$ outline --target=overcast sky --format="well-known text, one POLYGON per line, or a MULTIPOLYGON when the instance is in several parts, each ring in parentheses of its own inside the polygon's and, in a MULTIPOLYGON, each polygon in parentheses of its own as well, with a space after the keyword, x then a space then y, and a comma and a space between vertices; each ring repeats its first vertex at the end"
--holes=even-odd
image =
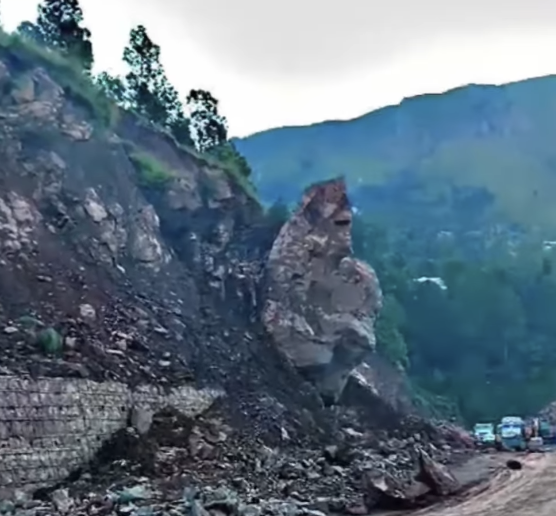
MULTIPOLYGON (((185 96, 190 88, 208 88, 221 102, 221 110, 228 118, 232 134, 241 136, 275 126, 306 124, 328 119, 352 118, 379 107, 399 102, 402 98, 422 93, 440 92, 467 83, 500 83, 556 72, 556 0, 352 0, 81 0, 87 26, 92 30, 97 68, 121 72, 121 57, 131 27, 143 23, 154 41, 161 46, 163 63, 172 82, 185 96)), ((3 23, 10 30, 23 19, 35 19, 37 0, 0 0, 3 23)))

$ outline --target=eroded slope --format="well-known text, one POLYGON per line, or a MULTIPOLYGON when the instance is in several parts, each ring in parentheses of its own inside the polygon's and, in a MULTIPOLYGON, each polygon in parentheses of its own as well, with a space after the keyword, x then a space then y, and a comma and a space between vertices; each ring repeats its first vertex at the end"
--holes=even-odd
MULTIPOLYGON (((2 456, 26 453, 25 464, 34 463, 33 481, 14 458, 0 487, 10 488, 51 482, 43 475, 45 446, 68 449, 67 443, 56 436, 76 437, 72 446, 79 447, 80 439, 94 438, 97 450, 117 429, 132 433, 129 418, 119 414, 108 433, 103 422, 115 397, 92 408, 87 400, 74 385, 113 385, 125 397, 124 410, 156 411, 173 388, 194 387, 195 396, 169 404, 178 409, 200 396, 198 388, 210 388, 218 404, 219 415, 232 426, 244 448, 234 447, 231 471, 238 467, 252 480, 271 445, 290 451, 279 461, 269 494, 290 497, 295 490, 293 480, 319 480, 308 493, 326 492, 332 484, 336 493, 348 492, 354 499, 362 497, 358 487, 367 468, 385 472, 402 492, 414 486, 419 457, 447 460, 453 448, 460 448, 463 439, 414 415, 408 417, 381 396, 368 378, 345 405, 324 409, 322 395, 332 391, 336 402, 345 386, 359 378, 355 370, 372 350, 372 325, 380 303, 377 280, 369 267, 352 259, 349 241, 349 204, 342 180, 315 186, 303 201, 299 212, 278 236, 247 188, 225 170, 177 146, 174 141, 123 112, 116 125, 104 126, 74 90, 62 87, 49 70, 34 63, 31 56, 4 53, 0 55, 0 252, 0 321, 2 325, 0 371, 4 378, 25 379, 25 386, 4 397, 4 424, 0 426, 2 456), (307 331, 292 354, 263 313, 275 293, 284 311, 305 317, 329 358, 310 374, 295 356, 307 342, 307 331), (345 462, 346 471, 324 465, 321 446, 324 441, 349 452, 344 460, 328 449, 329 463, 345 462), (308 283, 297 293, 290 291, 292 266, 299 265, 308 283), (133 394, 148 384, 157 394, 148 404, 133 394), (30 398, 41 410, 27 410, 21 420, 20 409, 30 398), (303 259, 298 263, 280 259, 297 249, 303 259)), ((206 481, 223 481, 219 457, 208 456, 206 481)), ((76 450, 57 464, 58 472, 76 468, 76 450)), ((168 451, 142 437, 136 450, 168 451)), ((176 433, 192 429, 194 421, 175 417, 176 433)), ((175 453, 189 456, 193 443, 172 443, 175 453)))

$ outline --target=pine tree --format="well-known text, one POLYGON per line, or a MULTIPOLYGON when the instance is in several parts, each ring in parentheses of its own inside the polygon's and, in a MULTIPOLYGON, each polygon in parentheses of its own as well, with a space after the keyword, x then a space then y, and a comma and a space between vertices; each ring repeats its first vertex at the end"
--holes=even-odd
POLYGON ((103 91, 106 96, 112 100, 118 105, 125 108, 126 106, 126 86, 119 76, 113 76, 106 72, 101 72, 94 80, 95 84, 103 91))
POLYGON ((192 139, 200 152, 207 153, 230 166, 244 177, 249 177, 252 172, 247 160, 239 152, 233 143, 228 140, 228 126, 226 118, 218 113, 218 100, 209 92, 205 90, 191 90, 187 98, 187 102, 190 114, 190 131, 192 139))
POLYGON ((145 27, 141 25, 131 30, 129 44, 124 51, 124 62, 129 66, 130 70, 126 76, 127 96, 132 109, 151 121, 161 125, 165 125, 168 115, 166 92, 167 81, 163 67, 160 62, 160 47, 151 40, 146 31, 145 27))
POLYGON ((205 90, 191 90, 187 98, 187 102, 190 112, 192 135, 200 152, 204 152, 210 149, 224 144, 227 140, 228 127, 226 118, 222 116, 218 113, 218 101, 213 97, 211 93, 205 90))
MULTIPOLYGON (((168 128, 176 140, 180 143, 185 144, 191 146, 195 146, 191 136, 190 121, 191 120, 187 119, 182 110, 176 117, 172 118, 169 124, 168 128)), ((180 106, 182 105, 180 101, 180 106)))
POLYGON ((91 32, 86 28, 82 26, 83 20, 83 13, 78 0, 45 0, 38 6, 38 15, 36 23, 36 35, 30 24, 22 24, 19 31, 23 28, 24 33, 31 36, 46 45, 59 50, 78 60, 86 71, 90 72, 93 64, 93 52, 91 40, 91 32))
POLYGON ((37 26, 29 21, 24 21, 17 27, 16 31, 19 35, 32 40, 38 43, 44 43, 40 33, 37 26))
POLYGON ((126 101, 130 108, 152 122, 170 131, 180 143, 192 144, 189 129, 189 123, 184 114, 184 108, 177 91, 167 78, 165 71, 160 61, 160 47, 151 40, 144 26, 140 25, 130 31, 129 43, 124 52, 124 62, 128 65, 130 70, 125 78, 126 94, 126 101))

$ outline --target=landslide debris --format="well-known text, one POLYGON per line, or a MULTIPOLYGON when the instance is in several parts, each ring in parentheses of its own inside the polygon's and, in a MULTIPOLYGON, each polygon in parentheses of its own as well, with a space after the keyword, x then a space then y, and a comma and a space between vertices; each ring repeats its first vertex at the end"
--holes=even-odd
MULTIPOLYGON (((48 486, 32 495, 0 480, 1 513, 35 514, 235 515, 340 513, 358 515, 400 499, 410 505, 454 492, 457 488, 441 465, 468 453, 466 437, 403 410, 372 383, 377 366, 366 358, 374 352, 374 320, 380 307, 380 288, 371 267, 352 258, 350 248, 350 210, 345 183, 339 179, 313 186, 276 238, 261 207, 227 171, 177 146, 173 140, 125 112, 114 125, 100 129, 77 95, 26 50, 14 56, 4 47, 0 51, 0 285, 0 375, 22 378, 85 378, 97 382, 113 381, 134 386, 148 384, 169 387, 191 383, 221 389, 225 394, 209 412, 193 420, 171 411, 131 413, 129 427, 107 437, 94 462, 75 471, 65 485, 48 486), (144 167, 154 165, 170 174, 153 186, 144 167), (353 400, 348 396, 354 381, 358 384, 353 400)), ((32 457, 41 438, 53 438, 51 427, 43 420, 34 421, 35 439, 22 440, 17 421, 9 420, 0 436, 1 456, 13 456, 19 446, 32 457)))
MULTIPOLYGON (((254 442, 226 423, 224 412, 216 405, 203 415, 192 419, 171 410, 163 410, 153 415, 148 431, 142 435, 132 426, 120 431, 108 441, 92 463, 79 472, 67 483, 42 492, 33 499, 23 496, 15 502, 20 509, 52 514, 155 515, 208 514, 212 516, 273 514, 317 516, 330 513, 358 516, 380 508, 413 507, 459 491, 457 483, 440 462, 449 460, 451 453, 440 451, 422 435, 411 441, 391 440, 378 450, 367 447, 368 437, 347 430, 343 441, 320 448, 306 449, 295 446, 270 447, 261 441, 254 442)), ((466 453, 460 452, 461 460, 466 453)))

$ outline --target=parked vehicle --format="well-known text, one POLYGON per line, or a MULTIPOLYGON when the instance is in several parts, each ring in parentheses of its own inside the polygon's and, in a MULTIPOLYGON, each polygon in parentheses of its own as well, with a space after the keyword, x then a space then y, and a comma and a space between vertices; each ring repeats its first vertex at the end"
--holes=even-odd
POLYGON ((527 447, 527 439, 525 422, 522 417, 512 416, 503 417, 498 427, 496 444, 499 449, 515 451, 524 451, 527 447))
POLYGON ((481 446, 494 446, 496 440, 495 429, 494 424, 490 423, 477 423, 473 429, 473 436, 477 444, 481 446))
POLYGON ((556 428, 548 421, 541 418, 539 421, 539 436, 542 437, 545 444, 556 444, 556 428))
POLYGON ((542 452, 546 450, 545 445, 556 444, 556 426, 544 419, 539 417, 529 417, 525 419, 518 416, 504 416, 497 425, 486 423, 479 423, 474 426, 473 431, 473 436, 477 445, 482 446, 489 446, 493 444, 500 451, 526 451, 542 452))

